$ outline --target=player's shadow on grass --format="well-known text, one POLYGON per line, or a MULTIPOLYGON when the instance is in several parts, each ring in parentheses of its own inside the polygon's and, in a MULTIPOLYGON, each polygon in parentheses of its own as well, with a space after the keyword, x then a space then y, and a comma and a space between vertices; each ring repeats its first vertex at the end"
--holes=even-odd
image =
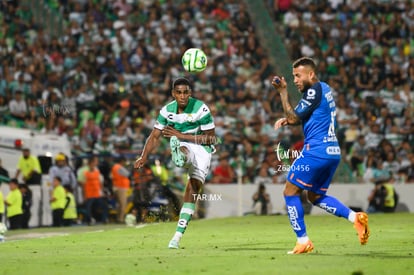
POLYGON ((253 247, 251 248, 227 248, 223 250, 226 251, 275 251, 284 250, 286 249, 279 248, 261 247, 253 247))
POLYGON ((350 254, 344 254, 340 256, 348 256, 352 257, 359 256, 357 257, 376 258, 396 259, 400 259, 404 258, 409 259, 414 259, 414 253, 409 253, 412 255, 407 255, 407 254, 407 252, 401 252, 400 256, 399 254, 398 256, 394 251, 393 253, 389 253, 382 251, 380 252, 374 252, 362 253, 354 254, 356 253, 350 254), (402 255, 405 254, 406 254, 406 255, 402 255))
POLYGON ((357 257, 368 258, 389 259, 414 259, 414 253, 410 253, 409 255, 403 255, 403 251, 400 255, 396 255, 395 253, 387 253, 383 251, 379 252, 375 252, 371 251, 364 253, 354 253, 350 254, 346 253, 345 254, 339 253, 338 254, 334 253, 324 253, 323 250, 317 250, 313 252, 308 255, 312 255, 334 257, 340 256, 343 257, 353 257, 351 258, 357 257))
POLYGON ((225 248, 224 251, 273 251, 284 250, 283 248, 279 248, 275 246, 273 247, 269 247, 269 243, 249 243, 247 244, 241 244, 234 247, 225 248), (266 245, 266 247, 261 247, 262 245, 266 245))

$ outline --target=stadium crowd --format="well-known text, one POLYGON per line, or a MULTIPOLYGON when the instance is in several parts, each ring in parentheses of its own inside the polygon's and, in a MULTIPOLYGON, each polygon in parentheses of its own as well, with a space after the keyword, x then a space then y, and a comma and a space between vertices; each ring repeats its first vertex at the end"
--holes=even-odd
MULTIPOLYGON (((216 132, 222 141, 217 147, 208 183, 235 183, 241 169, 244 183, 284 183, 286 172, 278 168, 292 160, 288 152, 299 151, 302 145, 301 126, 290 127, 277 131, 273 129, 273 122, 282 115, 281 101, 270 85, 269 77, 276 73, 267 56, 268 52, 259 42, 255 32, 255 27, 244 3, 236 0, 216 1, 155 1, 111 0, 103 1, 85 0, 47 1, 49 8, 61 13, 67 23, 61 36, 51 36, 37 23, 29 6, 20 4, 16 0, 0 2, 0 121, 4 125, 33 129, 65 136, 71 141, 75 170, 82 166, 82 160, 94 154, 100 156, 100 170, 109 183, 110 159, 106 156, 122 154, 132 160, 142 149, 156 117, 155 111, 170 99, 171 79, 184 75, 193 81, 194 96, 208 103, 215 118, 216 132), (181 54, 189 47, 203 48, 209 59, 208 67, 204 72, 193 75, 185 73, 181 65, 181 54)), ((302 56, 309 56, 317 60, 320 79, 329 83, 334 90, 337 104, 337 116, 340 127, 338 135, 343 149, 343 165, 349 168, 350 183, 374 181, 378 171, 389 170, 397 182, 414 182, 414 130, 413 123, 414 94, 414 13, 410 1, 342 1, 280 1, 266 1, 275 21, 276 30, 284 38, 292 60, 302 56)), ((172 169, 165 141, 159 148, 157 158, 170 172, 170 181, 179 181, 182 175, 179 169, 172 169)))

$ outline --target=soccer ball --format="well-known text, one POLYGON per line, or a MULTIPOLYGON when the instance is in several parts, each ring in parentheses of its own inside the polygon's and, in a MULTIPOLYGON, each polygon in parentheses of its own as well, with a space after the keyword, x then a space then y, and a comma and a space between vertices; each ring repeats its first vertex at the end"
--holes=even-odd
POLYGON ((207 65, 207 57, 205 53, 200 49, 196 48, 188 48, 184 53, 182 57, 182 64, 185 70, 191 73, 196 73, 201 72, 205 70, 207 65))
POLYGON ((1 222, 0 223, 0 242, 3 242, 4 240, 4 235, 7 231, 7 228, 5 224, 1 222))
POLYGON ((4 235, 7 231, 7 227, 4 223, 0 222, 0 235, 4 235))
POLYGON ((125 222, 127 226, 131 227, 136 225, 136 217, 132 214, 127 214, 125 218, 125 222))

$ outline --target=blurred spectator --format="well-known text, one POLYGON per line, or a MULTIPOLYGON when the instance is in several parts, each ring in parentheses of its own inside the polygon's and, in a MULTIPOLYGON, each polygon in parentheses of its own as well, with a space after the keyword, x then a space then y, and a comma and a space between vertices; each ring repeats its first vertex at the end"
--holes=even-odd
POLYGON ((2 159, 0 159, 0 183, 5 182, 9 182, 10 178, 9 179, 9 174, 8 170, 3 167, 2 163, 2 159))
POLYGON ((78 215, 77 214, 77 205, 75 197, 73 193, 72 187, 69 185, 64 185, 65 192, 66 196, 66 201, 64 209, 63 218, 63 225, 66 226, 70 226, 76 223, 78 215))
POLYGON ((19 188, 22 195, 22 212, 23 210, 22 217, 22 228, 24 229, 28 229, 31 216, 31 209, 33 202, 32 196, 32 192, 28 185, 26 184, 19 184, 19 188))
POLYGON ((363 92, 365 91, 370 92, 374 91, 373 79, 369 70, 368 66, 366 64, 362 64, 359 68, 358 73, 356 76, 356 86, 357 92, 363 92))
POLYGON ((266 192, 266 188, 264 184, 260 184, 257 191, 253 194, 252 198, 253 202, 253 208, 256 215, 268 215, 272 213, 272 204, 270 199, 270 195, 266 192))
POLYGON ((378 148, 378 146, 380 142, 383 138, 383 134, 381 134, 379 125, 375 123, 371 123, 370 130, 370 131, 365 137, 366 144, 367 148, 371 148, 373 149, 378 148))
POLYGON ((386 153, 386 156, 383 163, 383 169, 387 171, 393 176, 395 180, 398 180, 398 173, 400 169, 400 164, 397 160, 394 151, 390 151, 386 153))
POLYGON ((27 83, 24 78, 24 73, 20 73, 13 81, 9 83, 8 87, 7 87, 13 97, 16 93, 20 92, 22 96, 22 99, 25 99, 31 92, 30 87, 27 83))
POLYGON ((14 178, 10 180, 9 184, 9 188, 10 190, 5 200, 5 204, 7 207, 7 217, 9 224, 9 228, 10 230, 19 229, 22 227, 22 217, 23 211, 22 207, 23 203, 22 195, 19 189, 19 184, 17 179, 15 178, 14 178))
POLYGON ((82 154, 82 149, 80 145, 80 141, 79 136, 75 134, 75 130, 73 126, 68 126, 62 136, 66 137, 70 144, 70 149, 71 153, 75 156, 78 156, 82 154))
POLYGON ((85 214, 85 220, 89 226, 92 224, 92 218, 99 216, 102 223, 107 223, 108 219, 108 206, 104 196, 103 183, 103 177, 101 173, 98 168, 99 161, 97 157, 93 155, 88 161, 87 165, 82 168, 78 170, 78 181, 83 187, 84 200, 85 214))
POLYGON ((367 211, 369 213, 376 213, 381 212, 388 213, 395 212, 398 203, 399 197, 393 185, 394 181, 390 173, 385 171, 383 175, 378 175, 374 180, 375 188, 371 192, 368 198, 369 204, 367 211))
POLYGON ((110 141, 113 145, 115 149, 116 152, 120 153, 130 149, 130 140, 126 132, 127 132, 127 129, 121 125, 120 125, 116 127, 116 129, 115 133, 111 136, 110 141))
POLYGON ((95 121, 92 117, 87 120, 87 124, 83 127, 85 131, 84 135, 87 136, 92 143, 91 145, 97 141, 101 134, 102 130, 103 129, 100 129, 98 125, 96 125, 95 121))
POLYGON ((52 212, 52 226, 54 227, 58 227, 63 226, 63 218, 64 210, 66 203, 66 194, 65 190, 62 185, 62 181, 60 177, 59 176, 55 176, 52 181, 52 185, 53 189, 51 194, 50 201, 52 212))
POLYGON ((87 130, 85 127, 81 127, 79 131, 79 141, 73 140, 74 142, 75 148, 79 149, 80 151, 79 150, 78 154, 89 154, 93 152, 93 150, 95 142, 94 138, 90 135, 89 135, 87 130))
POLYGON ((21 127, 23 126, 23 122, 26 117, 28 111, 27 107, 26 102, 23 97, 21 90, 17 90, 14 95, 12 100, 10 100, 9 104, 9 108, 11 116, 11 118, 15 120, 16 124, 16 126, 21 127))
POLYGON ((138 153, 142 152, 143 149, 145 144, 146 138, 149 135, 147 130, 146 132, 141 118, 137 118, 133 123, 133 131, 130 137, 129 137, 131 141, 131 150, 138 153))
POLYGON ((343 141, 345 145, 345 153, 349 153, 349 152, 353 145, 357 140, 361 133, 359 129, 358 128, 358 123, 355 121, 351 123, 350 127, 345 130, 344 133, 344 139, 343 141))
POLYGON ((356 173, 357 176, 362 177, 364 174, 364 163, 367 156, 368 150, 364 136, 360 135, 353 144, 351 148, 350 149, 349 153, 351 165, 352 170, 356 173))
POLYGON ((120 224, 124 222, 124 218, 126 214, 127 200, 127 195, 131 185, 129 177, 130 177, 130 172, 126 166, 126 161, 125 157, 119 157, 111 169, 111 173, 113 188, 116 197, 117 205, 117 214, 118 212, 117 220, 120 224))
POLYGON ((54 161, 54 165, 52 165, 49 169, 49 179, 54 179, 55 177, 59 177, 62 186, 66 185, 70 185, 74 191, 75 190, 76 190, 78 186, 75 174, 73 170, 69 165, 68 160, 66 155, 62 153, 59 153, 55 156, 54 161))
MULTIPOLYGON (((410 165, 407 170, 406 177, 406 182, 409 183, 414 183, 414 154, 410 154, 409 159, 410 161, 410 165)), ((403 180, 405 180, 405 174, 403 174, 403 180)))
POLYGON ((152 181, 154 181, 154 176, 150 165, 146 164, 140 169, 134 169, 133 176, 134 189, 132 196, 132 201, 135 209, 137 209, 137 222, 144 222, 147 216, 148 212, 148 208, 151 202, 150 187, 152 181))
MULTIPOLYGON (((3 218, 5 211, 5 205, 4 196, 0 188, 0 223, 3 223, 3 218)), ((1 180, 0 183, 0 187, 1 189, 2 182, 1 180)))
POLYGON ((224 184, 231 183, 236 183, 236 174, 233 168, 230 164, 229 160, 230 156, 228 153, 223 153, 219 158, 219 162, 217 166, 214 168, 212 173, 213 175, 211 182, 214 183, 224 184))
POLYGON ((114 153, 115 151, 115 147, 112 141, 112 140, 111 136, 106 133, 103 133, 100 138, 94 145, 93 150, 93 154, 102 156, 104 155, 108 155, 108 156, 114 153))
POLYGON ((19 158, 16 171, 15 178, 18 179, 21 173, 24 183, 31 185, 29 184, 37 185, 41 183, 41 173, 42 173, 39 160, 36 156, 31 155, 30 151, 31 150, 27 148, 23 148, 22 153, 22 154, 19 158))
POLYGON ((99 104, 103 111, 112 114, 115 112, 116 108, 116 104, 118 101, 118 94, 116 90, 115 84, 112 82, 108 83, 107 83, 105 88, 102 92, 99 100, 99 104))
POLYGON ((8 124, 6 123, 8 122, 10 115, 10 110, 7 98, 6 97, 6 96, 0 93, 0 125, 8 124))

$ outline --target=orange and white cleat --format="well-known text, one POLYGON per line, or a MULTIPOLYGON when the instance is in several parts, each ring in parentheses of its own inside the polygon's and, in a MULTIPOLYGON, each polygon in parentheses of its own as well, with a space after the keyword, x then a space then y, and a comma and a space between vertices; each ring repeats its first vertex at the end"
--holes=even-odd
POLYGON ((368 225, 368 216, 366 213, 362 212, 357 212, 356 214, 356 218, 354 223, 354 227, 358 233, 359 240, 361 245, 365 245, 368 241, 368 239, 370 235, 370 231, 368 225))
POLYGON ((296 245, 292 251, 288 251, 287 254, 299 254, 308 253, 312 252, 314 248, 313 243, 309 240, 308 242, 304 244, 296 243, 296 245))

